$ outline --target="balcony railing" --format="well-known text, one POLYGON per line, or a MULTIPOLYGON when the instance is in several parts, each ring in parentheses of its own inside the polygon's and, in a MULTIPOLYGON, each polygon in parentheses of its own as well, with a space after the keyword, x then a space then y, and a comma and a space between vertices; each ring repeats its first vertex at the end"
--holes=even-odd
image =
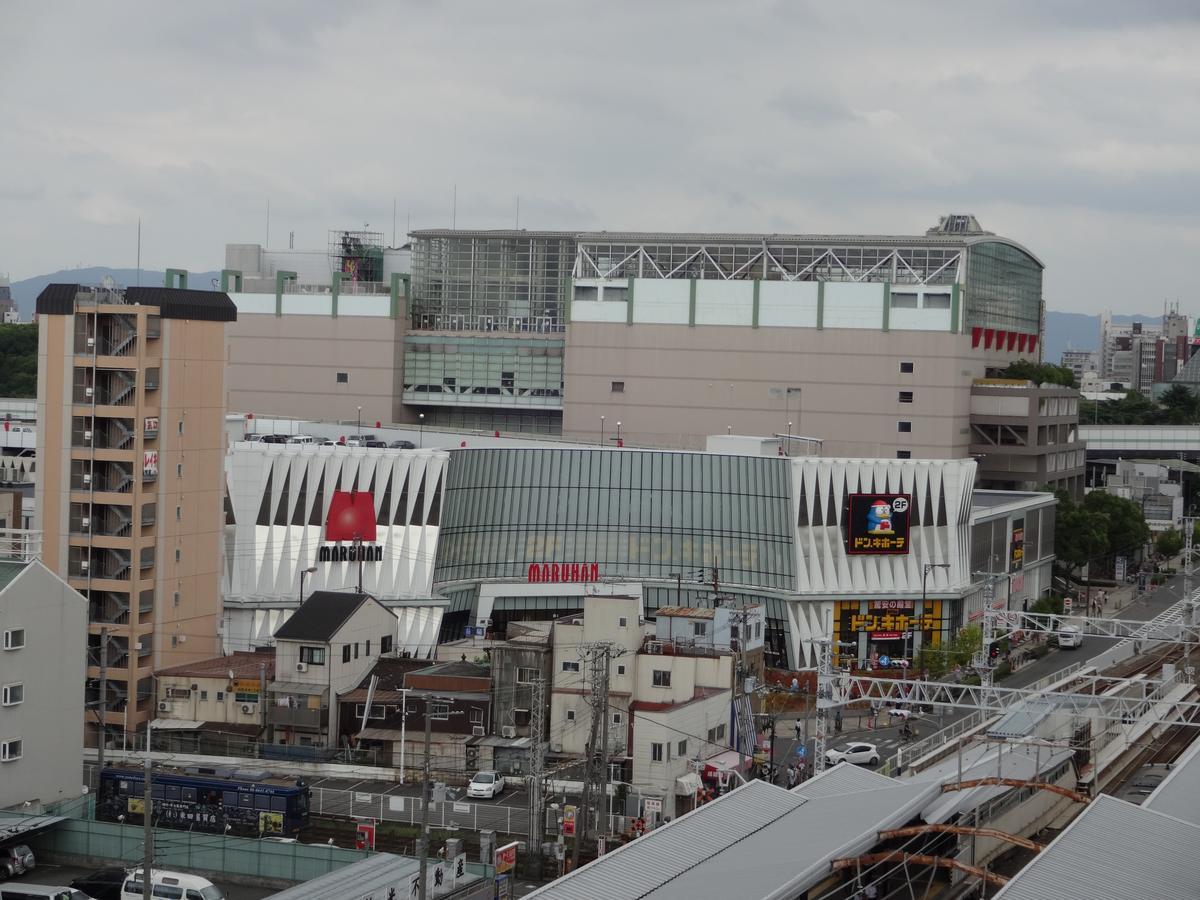
POLYGON ((39 558, 42 554, 43 532, 25 529, 0 529, 0 560, 26 562, 39 558))
POLYGON ((281 707, 273 704, 269 707, 268 716, 269 722, 276 727, 291 727, 321 729, 326 727, 328 722, 328 710, 324 708, 317 710, 310 710, 305 707, 281 707))

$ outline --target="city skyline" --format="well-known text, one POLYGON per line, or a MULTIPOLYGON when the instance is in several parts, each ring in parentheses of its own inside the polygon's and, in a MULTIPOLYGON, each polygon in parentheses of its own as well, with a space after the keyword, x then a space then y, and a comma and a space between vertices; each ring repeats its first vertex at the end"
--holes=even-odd
POLYGON ((79 5, 69 29, 31 3, 5 7, 11 33, 24 36, 0 61, 10 164, 1 175, 0 267, 15 279, 78 265, 134 266, 140 217, 142 267, 214 268, 226 242, 265 240, 271 203, 270 246, 322 247, 327 229, 369 224, 390 240, 410 227, 512 227, 539 228, 921 234, 945 213, 973 213, 985 228, 1037 248, 1046 263, 1047 307, 1061 311, 1136 310, 1187 297, 1189 253, 1197 244, 1194 91, 1200 68, 1189 55, 1198 17, 1188 5, 1023 4, 989 12, 933 5, 860 7, 836 14, 818 5, 677 6, 605 6, 605 15, 532 3, 461 13, 447 8, 367 6, 346 12, 316 4, 282 7, 129 10, 121 16, 79 5), (1100 260, 1153 258, 1151 281, 1144 267, 1100 266, 1100 260))

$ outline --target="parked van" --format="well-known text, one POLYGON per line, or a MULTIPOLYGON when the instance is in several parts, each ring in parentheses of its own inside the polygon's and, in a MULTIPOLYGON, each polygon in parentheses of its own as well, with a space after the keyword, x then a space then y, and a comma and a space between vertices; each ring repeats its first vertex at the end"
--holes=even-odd
MULTIPOLYGON (((224 893, 204 877, 168 870, 151 870, 152 896, 166 900, 224 900, 224 893)), ((131 871, 123 887, 122 896, 128 900, 134 900, 143 896, 142 869, 139 867, 131 871)))
POLYGON ((316 444, 317 440, 313 437, 308 435, 298 435, 300 434, 291 436, 288 440, 288 444, 316 444))
POLYGON ((0 900, 91 900, 90 896, 76 889, 66 886, 58 886, 34 884, 15 882, 8 882, 0 886, 0 900))

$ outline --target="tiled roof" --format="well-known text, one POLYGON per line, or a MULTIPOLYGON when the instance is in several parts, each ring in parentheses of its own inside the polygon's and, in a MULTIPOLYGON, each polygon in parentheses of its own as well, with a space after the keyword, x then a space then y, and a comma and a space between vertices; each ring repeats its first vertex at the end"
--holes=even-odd
POLYGON ((205 678, 228 678, 231 671, 234 678, 241 679, 259 678, 261 664, 266 663, 266 676, 268 681, 273 680, 275 667, 275 651, 250 652, 246 651, 236 651, 230 655, 217 657, 179 665, 158 671, 157 676, 181 676, 205 678))
POLYGON ((653 615, 658 616, 679 617, 713 619, 715 614, 713 609, 676 606, 659 607, 653 615))
POLYGON ((363 603, 372 598, 367 594, 327 591, 314 591, 292 615, 274 634, 275 639, 328 642, 363 603))

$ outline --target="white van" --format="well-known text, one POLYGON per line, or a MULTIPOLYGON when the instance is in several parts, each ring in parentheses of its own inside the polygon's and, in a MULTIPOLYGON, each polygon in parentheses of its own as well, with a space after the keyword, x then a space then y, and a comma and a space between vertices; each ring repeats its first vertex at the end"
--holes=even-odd
POLYGON ((291 436, 286 443, 293 444, 316 444, 317 440, 313 437, 308 435, 298 435, 300 434, 291 436))
MULTIPOLYGON (((168 900, 224 900, 224 893, 204 877, 168 870, 151 870, 152 897, 168 900)), ((143 896, 142 870, 140 867, 131 871, 122 889, 122 896, 128 900, 134 900, 143 896)))
POLYGON ((58 886, 13 882, 0 884, 0 900, 91 900, 89 895, 68 886, 58 886))
POLYGON ((1058 633, 1058 643, 1060 648, 1069 649, 1079 648, 1083 642, 1083 637, 1081 629, 1078 625, 1064 625, 1058 633))

